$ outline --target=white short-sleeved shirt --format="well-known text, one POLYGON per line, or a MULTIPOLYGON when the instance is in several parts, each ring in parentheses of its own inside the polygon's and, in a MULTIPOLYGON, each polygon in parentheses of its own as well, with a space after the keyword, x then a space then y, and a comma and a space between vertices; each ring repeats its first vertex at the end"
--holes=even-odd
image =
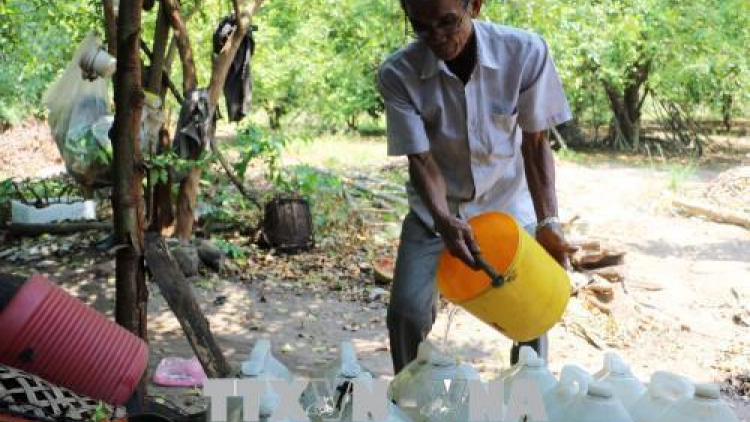
MULTIPOLYGON (((425 43, 417 40, 404 47, 389 57, 379 68, 379 89, 386 106, 388 155, 404 155, 430 152, 445 178, 450 212, 465 218, 490 210, 508 212, 523 225, 534 224, 536 220, 533 204, 528 190, 520 147, 522 130, 528 132, 540 131, 569 120, 572 116, 546 43, 536 34, 487 22, 474 21, 478 60, 469 81, 465 86, 429 48, 425 43)), ((429 227, 433 225, 432 217, 410 182, 406 184, 410 207, 429 227)))

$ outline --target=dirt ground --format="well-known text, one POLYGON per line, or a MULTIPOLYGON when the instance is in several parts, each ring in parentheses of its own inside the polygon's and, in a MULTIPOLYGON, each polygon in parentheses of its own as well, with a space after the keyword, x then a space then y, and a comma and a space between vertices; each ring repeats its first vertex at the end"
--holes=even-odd
MULTIPOLYGON (((578 363, 593 373, 600 368, 604 349, 616 350, 631 364, 636 374, 646 381, 655 370, 667 370, 687 376, 697 382, 724 382, 729 378, 750 374, 750 328, 733 319, 750 300, 750 231, 737 226, 716 223, 676 213, 671 204, 672 195, 693 195, 720 172, 707 166, 679 180, 662 167, 597 160, 566 160, 558 162, 557 183, 562 220, 578 216, 571 228, 570 238, 598 240, 627 251, 625 291, 620 292, 612 316, 604 315, 573 297, 563 322, 550 331, 550 367, 557 373, 565 363, 578 363)), ((350 286, 337 291, 316 284, 318 273, 301 271, 290 277, 263 276, 263 265, 272 265, 285 257, 263 257, 252 262, 259 267, 241 277, 212 277, 209 282, 195 283, 194 290, 223 350, 234 366, 246 359, 256 339, 270 337, 275 355, 298 375, 310 375, 335 356, 340 341, 353 340, 363 364, 380 376, 392 377, 385 317, 388 298, 387 287, 375 283, 365 255, 353 255, 348 275, 341 280, 356 286, 358 294, 352 297, 350 286)), ((105 253, 92 252, 94 240, 76 244, 71 254, 86 254, 85 259, 73 260, 53 251, 53 259, 43 253, 22 258, 18 252, 0 258, 0 271, 50 273, 67 290, 111 316, 114 297, 114 265, 105 253)), ((446 332, 451 305, 443 306, 430 337, 448 351, 461 357, 490 379, 508 365, 510 342, 462 310, 457 310, 447 337, 446 332)), ((192 351, 159 291, 152 284, 149 305, 150 369, 164 356, 191 357, 192 351)), ((385 144, 367 140, 348 141, 353 156, 369 157, 362 165, 374 172, 383 166, 405 168, 402 161, 385 159, 385 144)), ((189 412, 200 409, 204 402, 198 390, 150 386, 150 393, 189 412)), ((336 147, 346 141, 332 140, 290 151, 288 160, 298 160, 314 148, 321 163, 336 159, 336 147)), ((27 251, 39 242, 79 242, 73 237, 60 240, 4 240, 0 250, 27 251)), ((741 420, 750 422, 750 398, 726 394, 741 420)), ((19 175, 12 158, 0 161, 0 175, 19 175)), ((295 259, 305 261, 332 252, 319 250, 295 259)), ((393 223, 389 225, 391 252, 395 244, 393 223)), ((45 158, 56 165, 54 156, 45 158)), ((29 173, 45 167, 34 166, 29 173)))

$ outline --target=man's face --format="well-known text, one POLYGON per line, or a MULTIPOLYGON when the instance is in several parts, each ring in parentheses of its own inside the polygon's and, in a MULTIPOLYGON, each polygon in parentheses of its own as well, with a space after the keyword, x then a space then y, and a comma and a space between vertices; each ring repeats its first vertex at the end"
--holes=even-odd
POLYGON ((463 8, 463 0, 405 0, 404 4, 407 15, 415 32, 430 48, 439 59, 446 61, 454 59, 463 49, 471 35, 472 29, 471 19, 478 13, 481 6, 481 0, 471 0, 467 8, 463 8))

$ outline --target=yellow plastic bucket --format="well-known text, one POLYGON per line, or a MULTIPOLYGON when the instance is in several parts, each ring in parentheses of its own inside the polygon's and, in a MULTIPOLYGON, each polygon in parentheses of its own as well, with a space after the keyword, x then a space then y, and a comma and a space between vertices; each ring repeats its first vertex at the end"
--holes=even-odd
POLYGON ((439 260, 436 281, 442 296, 460 306, 514 341, 527 341, 537 338, 549 330, 561 319, 568 302, 571 290, 567 273, 510 215, 498 212, 489 212, 472 217, 469 222, 484 259, 503 276, 504 283, 498 287, 493 286, 491 279, 484 271, 472 269, 445 250, 439 260))

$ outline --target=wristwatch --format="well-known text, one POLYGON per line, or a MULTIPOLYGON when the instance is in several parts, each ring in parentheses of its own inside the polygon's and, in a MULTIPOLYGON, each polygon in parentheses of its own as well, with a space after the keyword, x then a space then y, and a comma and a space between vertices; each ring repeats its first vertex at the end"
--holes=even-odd
POLYGON ((552 217, 547 217, 543 219, 537 223, 535 231, 538 231, 543 228, 547 226, 554 225, 560 227, 560 221, 558 217, 556 216, 550 216, 552 217))

